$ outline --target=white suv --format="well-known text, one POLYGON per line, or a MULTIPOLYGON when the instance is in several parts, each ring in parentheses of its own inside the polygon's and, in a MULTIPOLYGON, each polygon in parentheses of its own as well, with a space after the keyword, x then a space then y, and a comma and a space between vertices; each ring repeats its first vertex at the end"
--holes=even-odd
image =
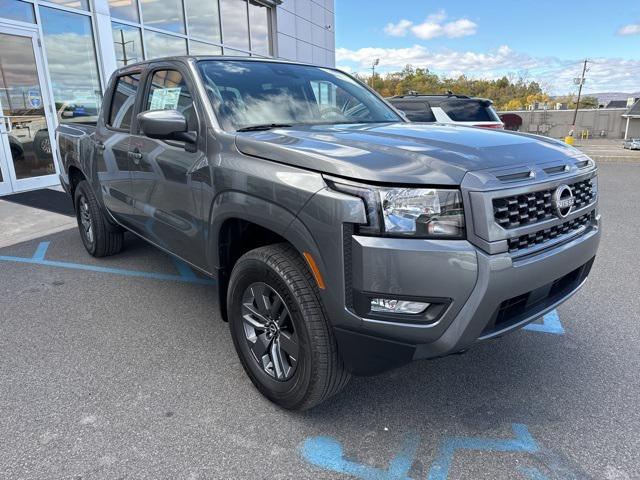
POLYGON ((411 94, 386 98, 394 107, 403 112, 411 122, 433 122, 464 125, 488 128, 504 129, 504 125, 493 108, 491 100, 451 94, 441 95, 431 95, 411 94))

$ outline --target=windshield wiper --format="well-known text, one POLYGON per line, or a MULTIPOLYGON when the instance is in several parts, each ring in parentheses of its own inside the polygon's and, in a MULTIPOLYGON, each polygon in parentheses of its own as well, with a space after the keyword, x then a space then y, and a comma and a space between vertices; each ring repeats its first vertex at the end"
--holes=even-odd
POLYGON ((269 130, 275 128, 284 128, 291 127, 291 124, 279 123, 272 123, 270 124, 260 124, 247 126, 240 128, 235 131, 239 132, 262 131, 269 130))

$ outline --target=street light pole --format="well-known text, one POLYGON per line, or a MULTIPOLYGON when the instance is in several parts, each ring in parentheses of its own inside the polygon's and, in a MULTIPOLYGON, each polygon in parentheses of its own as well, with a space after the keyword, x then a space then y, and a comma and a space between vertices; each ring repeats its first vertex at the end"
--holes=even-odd
POLYGON ((372 68, 371 84, 371 88, 374 88, 375 66, 379 65, 379 58, 377 58, 373 61, 371 69, 372 68))

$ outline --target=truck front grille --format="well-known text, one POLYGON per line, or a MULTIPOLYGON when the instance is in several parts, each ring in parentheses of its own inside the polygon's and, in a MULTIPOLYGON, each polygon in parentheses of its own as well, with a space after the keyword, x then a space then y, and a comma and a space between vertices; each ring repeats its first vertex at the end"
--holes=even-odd
POLYGON ((571 233, 590 223, 593 212, 580 216, 558 225, 525 235, 508 239, 508 245, 509 253, 513 253, 537 245, 544 243, 557 237, 571 233))
MULTIPOLYGON (((508 197, 493 199, 493 210, 495 222, 506 230, 532 224, 556 217, 552 203, 552 195, 556 189, 547 189, 508 197)), ((593 202, 595 195, 591 178, 568 185, 572 191, 575 200, 574 209, 579 209, 593 202)))

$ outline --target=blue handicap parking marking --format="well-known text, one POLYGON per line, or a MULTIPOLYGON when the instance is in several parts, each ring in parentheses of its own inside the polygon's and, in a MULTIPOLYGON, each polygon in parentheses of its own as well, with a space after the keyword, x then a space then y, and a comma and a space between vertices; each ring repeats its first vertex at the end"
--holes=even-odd
POLYGON ((554 334, 559 335, 563 335, 565 331, 561 323, 557 310, 554 310, 543 316, 542 323, 531 323, 527 325, 523 328, 525 330, 544 333, 554 334))
POLYGON ((404 440, 399 450, 391 460, 387 469, 382 469, 345 459, 342 444, 334 438, 321 436, 308 439, 301 445, 301 456, 310 463, 325 470, 349 475, 364 480, 410 480, 408 474, 414 461, 420 442, 420 437, 416 434, 410 434, 404 440))
POLYGON ((177 257, 171 256, 173 262, 181 277, 186 278, 197 278, 195 273, 187 263, 177 257))
MULTIPOLYGON (((406 435, 398 450, 389 462, 386 469, 365 464, 345 457, 343 445, 333 437, 319 436, 308 438, 300 446, 301 457, 310 464, 323 470, 348 475, 361 480, 412 480, 408 475, 415 460, 420 444, 420 436, 415 432, 406 435)), ((446 437, 441 440, 435 458, 431 464, 426 480, 448 480, 456 453, 464 451, 479 451, 491 454, 500 453, 522 453, 537 457, 541 450, 525 424, 513 423, 512 427, 513 437, 507 439, 475 437, 446 437)), ((531 480, 549 480, 538 468, 518 466, 513 468, 522 476, 531 480)))
POLYGON ((152 272, 148 272, 110 267, 105 267, 80 263, 50 260, 46 260, 46 253, 50 243, 49 241, 39 243, 32 257, 0 256, 0 261, 41 265, 54 267, 103 273, 165 281, 173 281, 198 284, 201 285, 216 285, 215 280, 211 279, 198 277, 192 269, 184 262, 174 257, 171 257, 179 274, 169 274, 152 272))
POLYGON ((538 451, 539 447, 529 432, 526 426, 522 424, 513 424, 512 428, 515 438, 505 440, 468 437, 459 437, 447 438, 442 441, 440 445, 439 451, 429 471, 428 480, 447 480, 456 451, 465 450, 496 452, 517 452, 534 453, 538 451))
POLYGON ((50 242, 46 241, 48 242, 40 242, 32 258, 32 259, 37 260, 43 261, 45 258, 46 252, 50 244, 50 242))

